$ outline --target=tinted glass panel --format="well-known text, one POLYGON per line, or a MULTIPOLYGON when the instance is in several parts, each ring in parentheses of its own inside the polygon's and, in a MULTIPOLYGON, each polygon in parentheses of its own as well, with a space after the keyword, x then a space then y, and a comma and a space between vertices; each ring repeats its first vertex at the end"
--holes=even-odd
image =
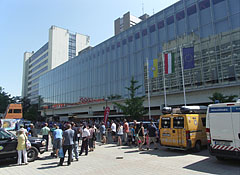
POLYGON ((21 109, 14 109, 14 113, 21 113, 21 109))
POLYGON ((178 21, 184 18, 185 18, 185 14, 184 11, 180 11, 182 12, 178 12, 176 15, 176 18, 178 21))
POLYGON ((195 13, 196 13, 196 5, 194 5, 188 8, 187 9, 187 15, 189 16, 195 13))
POLYGON ((132 42, 133 38, 133 36, 129 36, 128 38, 128 42, 132 42))
POLYGON ((147 34, 147 29, 143 29, 145 30, 142 30, 142 36, 148 35, 147 34))
POLYGON ((176 117, 174 118, 173 119, 173 128, 184 128, 184 117, 176 117))
POLYGON ((224 0, 213 0, 213 3, 214 5, 221 2, 226 1, 224 0))
POLYGON ((174 23, 174 16, 170 16, 172 17, 168 17, 167 20, 167 25, 169 25, 173 23, 174 23))
POLYGON ((139 39, 140 37, 140 33, 139 32, 135 34, 135 39, 139 39))
POLYGON ((199 3, 199 9, 202 10, 207 8, 210 7, 210 1, 208 0, 204 0, 200 2, 199 3))
POLYGON ((117 42, 117 47, 120 47, 120 42, 117 42))
POLYGON ((115 49, 115 45, 112 45, 111 48, 113 51, 115 49))
POLYGON ((125 38, 122 42, 123 45, 125 45, 127 41, 125 38))
POLYGON ((164 21, 163 20, 159 22, 158 23, 158 29, 160 29, 164 27, 164 21))
POLYGON ((171 118, 161 118, 161 128, 170 128, 171 126, 171 118))
POLYGON ((154 25, 150 26, 149 30, 150 32, 151 33, 155 31, 155 23, 154 25))

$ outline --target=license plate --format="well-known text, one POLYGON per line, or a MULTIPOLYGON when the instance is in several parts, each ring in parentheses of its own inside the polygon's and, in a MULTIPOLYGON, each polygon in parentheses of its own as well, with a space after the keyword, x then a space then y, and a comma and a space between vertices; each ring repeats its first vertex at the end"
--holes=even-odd
POLYGON ((215 141, 215 145, 217 145, 230 146, 231 144, 231 142, 223 141, 215 141))

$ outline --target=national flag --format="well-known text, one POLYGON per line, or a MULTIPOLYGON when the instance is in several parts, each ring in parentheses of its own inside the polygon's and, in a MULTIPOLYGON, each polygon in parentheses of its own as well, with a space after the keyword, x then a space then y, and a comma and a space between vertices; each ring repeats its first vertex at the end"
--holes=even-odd
POLYGON ((187 48, 183 48, 183 55, 184 69, 190 69, 195 67, 194 64, 194 47, 191 47, 187 48))
POLYGON ((164 56, 165 74, 169 74, 174 73, 175 69, 175 54, 173 53, 168 53, 164 54, 164 56))
POLYGON ((158 77, 158 59, 154 59, 152 60, 148 60, 148 66, 149 74, 149 78, 154 78, 158 77))
POLYGON ((110 107, 106 106, 104 113, 104 125, 106 126, 109 115, 110 111, 110 107))

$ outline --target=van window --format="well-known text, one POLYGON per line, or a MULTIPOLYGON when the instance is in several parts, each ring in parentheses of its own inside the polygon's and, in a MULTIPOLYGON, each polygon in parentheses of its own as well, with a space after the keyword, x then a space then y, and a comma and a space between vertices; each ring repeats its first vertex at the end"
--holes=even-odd
POLYGON ((204 127, 206 127, 206 118, 204 117, 205 118, 201 118, 203 126, 204 127))
POLYGON ((161 118, 161 128, 170 128, 171 126, 171 118, 161 118))
POLYGON ((176 117, 174 118, 173 119, 173 128, 184 128, 184 117, 176 117))
POLYGON ((21 109, 14 109, 14 113, 21 113, 21 109))

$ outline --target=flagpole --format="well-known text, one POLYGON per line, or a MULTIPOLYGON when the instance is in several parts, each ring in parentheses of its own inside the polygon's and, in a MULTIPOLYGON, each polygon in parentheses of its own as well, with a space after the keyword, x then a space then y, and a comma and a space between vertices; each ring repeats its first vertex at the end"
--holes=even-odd
POLYGON ((184 104, 186 107, 186 97, 185 88, 184 75, 183 62, 183 56, 182 51, 183 47, 181 45, 180 47, 180 54, 181 62, 182 76, 183 86, 184 100, 184 104))
POLYGON ((147 57, 147 73, 148 87, 148 99, 149 113, 149 120, 151 120, 151 115, 150 102, 150 90, 149 77, 149 61, 147 57))
POLYGON ((167 105, 166 92, 165 79, 165 65, 164 58, 164 54, 162 51, 162 56, 163 70, 163 77, 164 91, 164 98, 165 108, 167 105))

